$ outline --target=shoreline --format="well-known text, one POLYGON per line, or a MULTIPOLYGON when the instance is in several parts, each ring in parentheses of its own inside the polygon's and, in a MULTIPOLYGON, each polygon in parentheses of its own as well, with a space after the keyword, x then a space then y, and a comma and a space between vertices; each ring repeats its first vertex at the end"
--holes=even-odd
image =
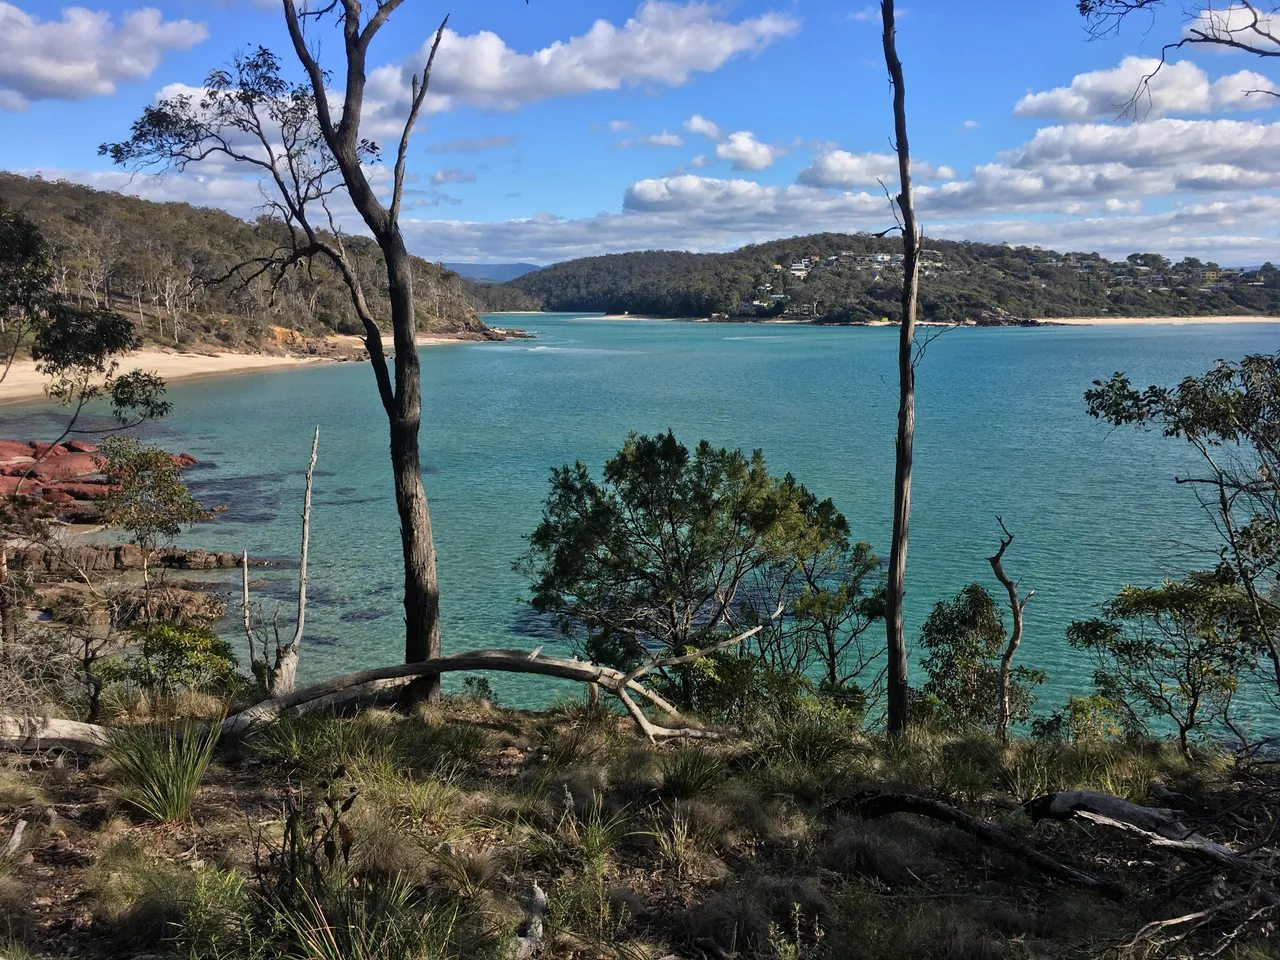
MULTIPOLYGON (((916 326, 987 328, 1039 326, 1130 326, 1208 324, 1261 323, 1280 324, 1280 316, 1236 315, 1212 316, 1125 317, 1117 316, 1055 318, 1030 318, 1024 323, 994 324, 979 325, 969 320, 956 323, 918 320, 916 326)), ((730 325, 796 325, 830 327, 897 327, 898 323, 887 321, 867 321, 823 323, 801 318, 772 319, 762 318, 745 318, 713 319, 706 317, 664 317, 652 315, 622 314, 607 314, 582 318, 608 321, 635 320, 670 322, 714 323, 730 325)))
MULTIPOLYGON (((147 347, 120 357, 122 370, 139 369, 159 374, 168 382, 296 369, 318 365, 352 361, 329 357, 260 354, 229 352, 204 353, 182 352, 154 347, 147 347)), ((0 382, 0 407, 45 399, 46 378, 39 374, 32 360, 15 360, 5 379, 0 382)), ((422 335, 417 338, 419 346, 437 346, 483 342, 469 339, 422 335)), ((354 348, 363 348, 363 341, 358 337, 335 336, 327 339, 340 343, 349 341, 354 348)), ((390 346, 392 339, 384 336, 384 344, 390 346)))

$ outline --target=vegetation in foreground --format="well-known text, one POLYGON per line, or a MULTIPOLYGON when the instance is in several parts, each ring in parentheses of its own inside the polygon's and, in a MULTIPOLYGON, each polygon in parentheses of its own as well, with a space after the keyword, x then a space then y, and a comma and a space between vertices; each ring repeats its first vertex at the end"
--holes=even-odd
MULTIPOLYGON (((543 957, 1002 958, 1121 955, 1142 924, 1195 910, 1212 878, 1136 838, 1102 834, 1080 823, 1034 823, 1020 804, 1048 790, 1094 788, 1139 802, 1175 795, 1221 838, 1276 817, 1274 771, 1195 757, 1189 762, 1170 746, 1139 742, 1015 740, 1006 746, 985 732, 918 728, 893 742, 864 734, 850 714, 817 708, 762 720, 738 743, 658 747, 639 742, 622 718, 570 700, 544 714, 500 710, 474 695, 406 715, 373 710, 351 717, 315 714, 292 718, 240 742, 224 742, 186 809, 150 810, 134 800, 139 757, 153 755, 158 742, 130 737, 112 743, 101 761, 10 761, 0 774, 0 823, 30 822, 20 846, 0 867, 4 957, 57 955, 250 958, 507 957, 522 944, 536 888, 545 894, 543 957), (861 817, 856 799, 871 787, 942 798, 984 818, 1025 846, 1122 884, 1122 901, 1061 883, 950 826, 907 814, 861 817), (1242 786, 1258 799, 1241 807, 1242 786)), ((187 766, 155 764, 150 789, 177 796, 200 776, 187 766)), ((1268 940, 1230 943, 1222 956, 1260 958, 1276 955, 1268 940)))

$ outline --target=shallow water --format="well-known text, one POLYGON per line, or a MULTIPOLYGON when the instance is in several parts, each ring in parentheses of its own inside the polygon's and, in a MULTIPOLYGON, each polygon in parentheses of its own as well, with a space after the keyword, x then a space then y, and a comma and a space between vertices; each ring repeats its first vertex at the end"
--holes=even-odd
MULTIPOLYGON (((818 495, 833 497, 859 536, 888 553, 896 403, 896 329, 737 326, 533 315, 494 321, 535 331, 538 340, 425 348, 422 353, 425 403, 422 448, 438 550, 446 649, 556 644, 517 601, 525 586, 510 567, 538 519, 550 467, 580 458, 595 470, 631 431, 672 430, 689 445, 704 437, 718 445, 761 447, 774 472, 790 471, 818 495)), ((1082 395, 1092 380, 1122 369, 1142 386, 1204 372, 1216 360, 1280 348, 1280 324, 952 329, 931 343, 918 375, 916 463, 906 605, 910 637, 934 602, 975 579, 998 590, 985 559, 997 545, 997 514, 1017 536, 1005 566, 1037 595, 1027 608, 1023 662, 1049 671, 1042 705, 1088 688, 1088 670, 1065 645, 1064 629, 1128 582, 1149 583, 1213 559, 1191 545, 1213 542, 1192 493, 1171 481, 1194 458, 1181 444, 1153 435, 1111 430, 1086 416, 1082 395)), ((230 508, 183 539, 191 545, 283 558, 296 555, 302 486, 313 426, 322 429, 314 498, 305 681, 402 657, 400 548, 387 459, 386 427, 367 364, 341 364, 172 384, 173 416, 148 430, 156 441, 202 460, 187 478, 202 502, 230 508)), ((558 688, 552 681, 497 675, 490 680, 504 703, 523 706, 544 704, 558 688)), ((57 433, 45 407, 6 407, 0 435, 34 438, 57 433)), ((292 571, 277 569, 257 596, 289 613, 292 571)))

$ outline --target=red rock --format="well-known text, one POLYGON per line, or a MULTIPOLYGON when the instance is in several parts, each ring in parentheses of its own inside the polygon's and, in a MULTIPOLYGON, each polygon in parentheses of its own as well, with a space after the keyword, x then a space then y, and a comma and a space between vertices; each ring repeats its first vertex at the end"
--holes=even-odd
POLYGON ((5 497, 14 495, 17 491, 17 489, 20 478, 7 476, 0 476, 0 495, 5 497))
POLYGON ((36 467, 34 475, 43 481, 52 482, 67 480, 75 480, 102 472, 102 460, 94 455, 83 453, 65 453, 60 455, 51 456, 36 467))
POLYGON ((98 445, 86 441, 78 440, 72 440, 65 444, 68 451, 79 453, 98 453, 98 445))
POLYGON ((22 457, 0 462, 0 475, 5 476, 20 476, 24 475, 34 461, 33 457, 22 457))
POLYGON ((47 451, 50 451, 49 456, 56 456, 64 454, 68 452, 67 448, 60 444, 53 444, 42 442, 34 442, 29 445, 37 457, 43 454, 47 451))
POLYGON ((23 457, 34 457, 34 451, 30 444, 9 440, 0 440, 0 461, 23 457))
POLYGON ((67 481, 44 487, 46 498, 51 493, 63 493, 77 500, 96 500, 105 497, 111 489, 109 485, 103 483, 81 482, 67 481))
POLYGON ((199 462, 196 458, 188 453, 182 453, 175 455, 171 455, 175 465, 181 468, 187 468, 195 465, 199 462))

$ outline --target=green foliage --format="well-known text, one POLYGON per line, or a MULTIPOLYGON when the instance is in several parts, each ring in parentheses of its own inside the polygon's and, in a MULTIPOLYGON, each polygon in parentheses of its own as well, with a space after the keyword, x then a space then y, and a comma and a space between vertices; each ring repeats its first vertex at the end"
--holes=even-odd
POLYGON ((121 679, 132 683, 153 696, 170 696, 183 690, 221 694, 232 688, 236 682, 235 659, 231 646, 207 626, 186 626, 168 623, 154 623, 135 628, 130 632, 131 648, 127 661, 110 661, 120 665, 114 669, 100 668, 99 675, 105 681, 121 679))
POLYGON ((1220 361, 1202 377, 1187 377, 1174 388, 1151 386, 1140 393, 1123 373, 1116 373, 1109 382, 1097 381, 1085 395, 1090 414, 1111 424, 1160 429, 1166 437, 1186 440, 1200 455, 1202 468, 1178 479, 1196 493, 1220 533, 1220 568, 1210 576, 1224 584, 1233 578, 1246 602, 1233 605, 1240 640, 1264 655, 1270 681, 1280 693, 1280 525, 1280 355, 1251 355, 1236 363, 1220 361))
POLYGON ((103 518, 108 526, 121 529, 147 554, 163 543, 174 539, 183 528, 204 518, 204 510, 191 495, 181 477, 180 469, 169 454, 157 447, 148 447, 133 437, 113 436, 103 441, 101 448, 104 470, 111 490, 103 502, 103 518))
MULTIPOLYGON (((669 433, 653 437, 632 434, 616 455, 606 460, 602 482, 595 481, 583 463, 554 469, 541 523, 529 538, 530 550, 516 566, 533 582, 533 609, 554 617, 587 658, 627 669, 652 650, 684 656, 713 644, 746 621, 767 619, 779 600, 751 590, 747 604, 742 601, 749 578, 769 566, 789 567, 847 537, 848 525, 829 500, 820 502, 791 477, 771 477, 760 450, 748 457, 738 450, 716 449, 704 440, 692 452, 669 433)), ((663 671, 664 692, 683 708, 695 705, 703 675, 718 670, 726 674, 755 673, 757 665, 720 657, 663 671)), ((716 709, 727 714, 736 706, 721 693, 716 709)))
POLYGON ((178 822, 186 819, 201 781, 211 761, 218 742, 219 726, 206 731, 199 724, 188 722, 176 728, 124 727, 112 730, 104 753, 112 766, 116 783, 115 791, 123 801, 151 819, 160 822, 178 822))
POLYGON ((1252 635, 1247 600, 1228 570, 1211 573, 1194 573, 1182 580, 1167 580, 1158 588, 1126 587, 1103 608, 1104 617, 1073 623, 1068 631, 1068 643, 1089 655, 1095 664, 1094 681, 1100 695, 1123 711, 1127 726, 1147 732, 1146 720, 1154 718, 1174 728, 1185 754, 1191 735, 1203 736, 1214 722, 1232 726, 1231 709, 1243 674, 1251 669, 1257 644, 1252 635))
MULTIPOLYGON (((1007 643, 1001 610, 989 592, 978 583, 966 585, 952 600, 937 602, 921 629, 919 644, 926 654, 921 664, 928 678, 922 690, 925 699, 916 705, 922 707, 935 706, 944 721, 991 728, 997 726, 1000 718, 1000 682, 999 659, 1007 643)), ((1043 673, 1016 666, 1012 671, 1010 681, 1011 719, 1015 722, 1026 721, 1035 700, 1031 689, 1043 681, 1043 673)))

